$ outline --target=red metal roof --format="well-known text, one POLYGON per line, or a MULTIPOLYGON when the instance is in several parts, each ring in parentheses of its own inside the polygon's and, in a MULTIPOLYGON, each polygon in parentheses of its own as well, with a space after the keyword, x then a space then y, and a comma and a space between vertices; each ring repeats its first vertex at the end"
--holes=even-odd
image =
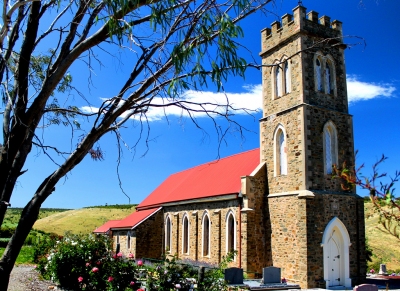
POLYGON ((115 225, 116 223, 120 221, 121 220, 110 220, 108 221, 104 224, 93 231, 95 233, 107 233, 111 227, 115 225))
POLYGON ((259 149, 255 149, 234 155, 211 162, 180 172, 174 174, 170 176, 146 198, 137 206, 137 210, 161 206, 166 203, 224 195, 238 193, 241 187, 241 176, 250 175, 260 162, 260 158, 259 149))
POLYGON ((134 228, 161 209, 161 207, 157 207, 159 208, 145 209, 147 210, 136 211, 122 220, 121 220, 112 226, 111 228, 128 228, 132 229, 134 228))

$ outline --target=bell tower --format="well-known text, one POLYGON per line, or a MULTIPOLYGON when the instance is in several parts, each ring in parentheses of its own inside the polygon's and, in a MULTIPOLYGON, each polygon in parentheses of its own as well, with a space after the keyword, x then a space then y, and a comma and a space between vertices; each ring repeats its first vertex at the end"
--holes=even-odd
POLYGON ((318 13, 314 11, 306 12, 306 8, 300 5, 293 9, 293 15, 285 14, 282 19, 271 24, 271 28, 262 29, 262 48, 263 116, 260 122, 260 143, 261 161, 265 161, 267 168, 267 205, 268 221, 265 229, 270 232, 271 242, 270 249, 265 250, 272 266, 282 267, 282 275, 291 282, 300 284, 302 288, 325 288, 339 286, 349 287, 360 280, 366 271, 365 260, 365 237, 363 200, 354 192, 342 190, 339 180, 333 177, 332 166, 346 161, 349 166, 354 164, 354 145, 352 117, 348 112, 348 105, 344 51, 346 47, 342 37, 342 23, 327 16, 318 17, 318 13))

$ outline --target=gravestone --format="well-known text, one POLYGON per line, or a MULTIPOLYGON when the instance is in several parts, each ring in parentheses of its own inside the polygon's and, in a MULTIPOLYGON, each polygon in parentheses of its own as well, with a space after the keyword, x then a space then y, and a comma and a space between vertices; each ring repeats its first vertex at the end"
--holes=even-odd
POLYGON ((231 267, 233 268, 229 268, 225 269, 225 281, 227 281, 229 285, 230 284, 242 285, 243 283, 243 269, 239 268, 231 267))
POLYGON ((281 268, 273 267, 265 267, 267 268, 263 268, 263 284, 277 283, 281 283, 281 268))
POLYGON ((386 266, 385 264, 380 264, 379 276, 380 275, 387 275, 387 271, 386 266))
POLYGON ((353 289, 353 291, 378 291, 378 289, 377 285, 373 284, 364 284, 356 286, 353 289))

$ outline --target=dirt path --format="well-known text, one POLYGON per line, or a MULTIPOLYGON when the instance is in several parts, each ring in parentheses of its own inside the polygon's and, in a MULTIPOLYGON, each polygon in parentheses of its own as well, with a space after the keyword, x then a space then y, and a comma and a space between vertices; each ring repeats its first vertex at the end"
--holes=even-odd
POLYGON ((8 291, 29 291, 50 290, 59 290, 53 282, 39 279, 39 272, 35 271, 33 266, 20 265, 14 267, 10 277, 10 282, 8 287, 8 291))

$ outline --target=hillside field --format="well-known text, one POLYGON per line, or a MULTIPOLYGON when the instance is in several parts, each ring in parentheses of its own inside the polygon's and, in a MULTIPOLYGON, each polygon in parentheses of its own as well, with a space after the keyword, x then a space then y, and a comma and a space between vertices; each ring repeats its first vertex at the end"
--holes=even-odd
POLYGON ((55 233, 61 235, 63 235, 68 232, 74 234, 85 234, 90 233, 98 227, 102 225, 109 220, 115 220, 122 219, 134 212, 134 207, 125 209, 109 208, 85 208, 74 210, 70 210, 57 213, 38 220, 34 225, 33 228, 47 232, 55 233))

